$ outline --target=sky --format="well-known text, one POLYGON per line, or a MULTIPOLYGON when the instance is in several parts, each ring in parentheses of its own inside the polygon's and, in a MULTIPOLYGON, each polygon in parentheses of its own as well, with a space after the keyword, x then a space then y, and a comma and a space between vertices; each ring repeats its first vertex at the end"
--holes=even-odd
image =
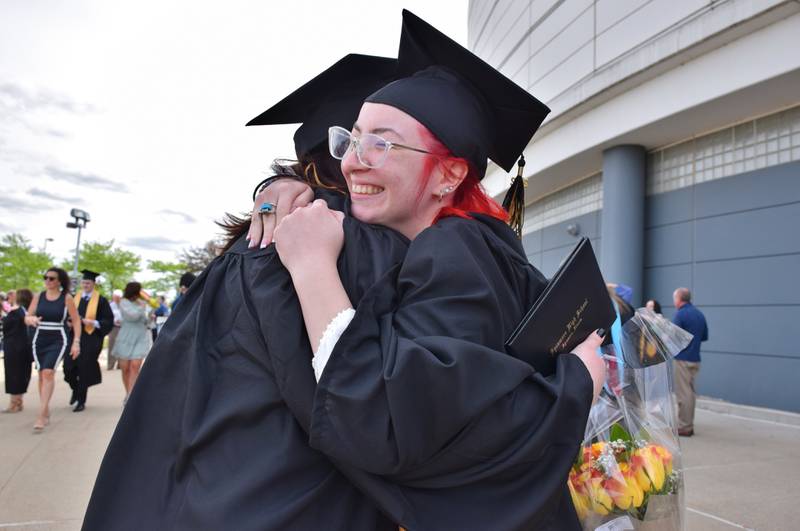
POLYGON ((292 135, 296 126, 243 127, 245 123, 349 52, 396 57, 402 8, 407 8, 466 46, 468 0, 358 1, 317 1, 229 0, 225 2, 178 0, 138 0, 134 2, 99 0, 0 0, 0 235, 18 232, 59 259, 70 257, 76 242, 76 231, 65 227, 71 208, 82 208, 92 216, 81 240, 115 242, 149 260, 175 260, 180 249, 200 245, 219 234, 214 222, 226 212, 241 213, 251 208, 252 187, 265 176, 272 158, 293 157, 292 135))

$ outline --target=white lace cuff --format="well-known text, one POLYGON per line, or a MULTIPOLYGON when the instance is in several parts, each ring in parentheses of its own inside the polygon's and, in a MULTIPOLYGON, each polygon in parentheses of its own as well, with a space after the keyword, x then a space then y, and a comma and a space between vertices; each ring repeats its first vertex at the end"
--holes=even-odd
POLYGON ((326 328, 320 341, 318 348, 313 357, 312 362, 316 380, 319 381, 323 371, 328 361, 337 342, 355 316, 355 310, 352 308, 347 308, 338 313, 331 321, 326 328))

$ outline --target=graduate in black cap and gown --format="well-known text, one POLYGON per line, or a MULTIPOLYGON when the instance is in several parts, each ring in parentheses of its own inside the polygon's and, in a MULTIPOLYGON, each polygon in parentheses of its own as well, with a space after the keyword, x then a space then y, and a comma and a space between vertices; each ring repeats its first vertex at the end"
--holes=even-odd
MULTIPOLYGON (((318 384, 312 396, 310 413, 296 416, 309 429, 311 446, 324 452, 358 485, 367 483, 342 465, 370 474, 375 483, 365 489, 394 520, 409 530, 504 530, 581 529, 565 483, 582 439, 589 409, 604 380, 604 364, 596 353, 604 332, 593 333, 571 353, 559 354, 554 375, 539 374, 528 362, 505 353, 504 343, 546 285, 546 280, 528 261, 516 234, 503 221, 506 217, 479 187, 489 158, 509 172, 549 110, 543 104, 468 51, 406 11, 398 63, 407 76, 369 95, 351 132, 342 128, 331 129, 330 150, 340 160, 351 196, 351 211, 356 218, 397 229, 411 240, 406 258, 357 300, 349 296, 335 261, 343 237, 336 215, 319 202, 290 214, 275 230, 278 254, 292 276, 315 355, 313 363, 318 384)), ((266 329, 266 341, 280 352, 280 330, 266 329)))
MULTIPOLYGON (((214 260, 194 282, 164 326, 145 363, 103 459, 83 523, 83 530, 140 530, 183 529, 396 531, 397 527, 328 458, 308 445, 308 435, 292 411, 310 412, 309 393, 315 386, 309 344, 291 280, 272 247, 251 249, 243 233, 226 252, 214 260), (277 352, 267 334, 280 336, 284 351, 277 352)), ((284 170, 315 185, 332 206, 347 211, 345 195, 319 186, 344 185, 337 162, 330 157, 325 140, 329 123, 352 123, 365 96, 394 78, 396 60, 350 54, 250 123, 262 124, 304 121, 294 137, 299 164, 284 170)), ((391 230, 368 226, 348 216, 344 223, 349 241, 339 263, 350 294, 355 300, 389 268, 403 259, 408 240, 391 230)))
POLYGON ((103 341, 113 328, 114 316, 107 299, 100 294, 96 286, 96 280, 100 273, 85 269, 82 272, 81 291, 77 309, 80 317, 83 330, 80 339, 80 355, 74 360, 68 356, 64 358, 64 377, 72 389, 70 405, 74 405, 74 412, 84 411, 89 387, 101 383, 102 377, 98 360, 103 347, 103 341))

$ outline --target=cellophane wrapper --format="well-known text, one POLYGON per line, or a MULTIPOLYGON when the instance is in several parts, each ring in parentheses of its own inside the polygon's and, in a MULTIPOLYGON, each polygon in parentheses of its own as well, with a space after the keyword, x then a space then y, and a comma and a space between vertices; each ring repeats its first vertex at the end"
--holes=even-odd
POLYGON ((573 502, 584 529, 603 531, 646 530, 683 530, 685 507, 681 455, 677 432, 677 413, 673 402, 670 360, 688 345, 692 336, 661 316, 642 307, 620 329, 614 344, 602 348, 602 353, 607 365, 607 381, 598 400, 591 409, 582 447, 569 475, 568 485, 573 502))

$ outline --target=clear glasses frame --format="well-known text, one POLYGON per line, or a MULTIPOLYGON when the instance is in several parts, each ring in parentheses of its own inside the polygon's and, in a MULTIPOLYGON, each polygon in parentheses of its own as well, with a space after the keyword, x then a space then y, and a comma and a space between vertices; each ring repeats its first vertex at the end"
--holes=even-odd
POLYGON ((328 129, 329 149, 331 156, 338 160, 343 160, 350 150, 354 149, 359 162, 363 165, 370 168, 379 168, 384 164, 391 149, 403 149, 434 156, 440 158, 440 155, 421 149, 389 141, 379 135, 367 133, 357 137, 348 130, 339 126, 333 126, 328 129))

